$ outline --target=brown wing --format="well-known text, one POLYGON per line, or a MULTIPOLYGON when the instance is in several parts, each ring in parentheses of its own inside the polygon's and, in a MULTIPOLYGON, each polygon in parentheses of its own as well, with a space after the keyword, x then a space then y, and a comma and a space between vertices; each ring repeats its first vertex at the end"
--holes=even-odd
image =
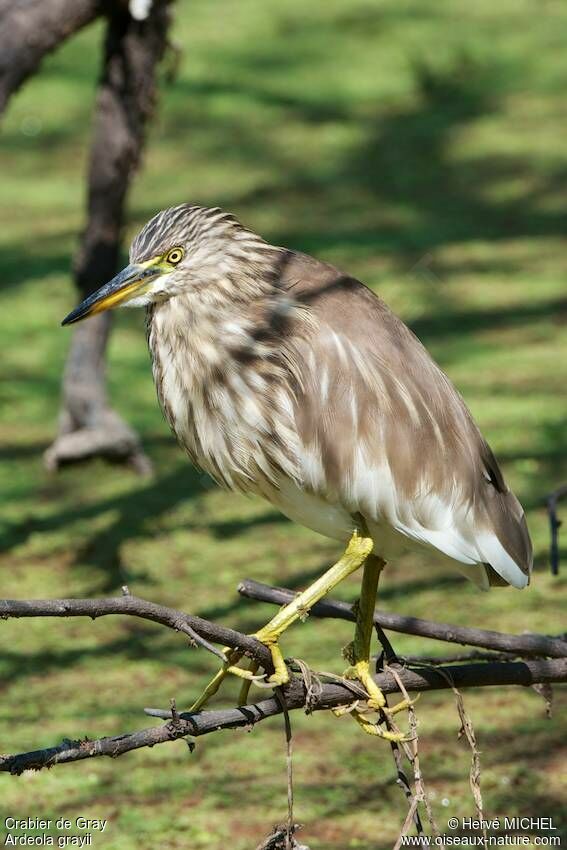
POLYGON ((311 453, 310 469, 320 469, 320 476, 312 475, 311 487, 370 518, 385 521, 408 536, 433 545, 464 563, 487 563, 510 583, 525 586, 532 565, 532 548, 522 509, 514 494, 507 487, 497 463, 458 392, 408 327, 366 286, 331 267, 303 255, 289 252, 282 268, 281 285, 313 314, 314 322, 309 339, 297 338, 290 342, 300 363, 301 379, 296 415, 299 432, 307 453, 311 453))

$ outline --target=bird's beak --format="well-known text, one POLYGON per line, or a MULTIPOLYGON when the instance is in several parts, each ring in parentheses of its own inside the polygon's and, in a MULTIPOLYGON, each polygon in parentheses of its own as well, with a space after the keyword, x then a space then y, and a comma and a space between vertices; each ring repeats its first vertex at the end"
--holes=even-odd
POLYGON ((130 264, 111 280, 89 296, 62 321, 62 325, 72 324, 88 317, 112 308, 131 299, 136 295, 142 294, 150 282, 165 271, 159 264, 159 258, 154 258, 143 263, 137 264, 130 264))

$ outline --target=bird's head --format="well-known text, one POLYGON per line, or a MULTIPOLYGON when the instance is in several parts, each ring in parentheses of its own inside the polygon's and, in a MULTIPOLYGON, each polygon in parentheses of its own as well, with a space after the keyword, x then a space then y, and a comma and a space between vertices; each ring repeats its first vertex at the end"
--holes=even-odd
POLYGON ((191 295, 196 305, 198 301, 212 303, 224 299, 232 299, 252 294, 266 276, 272 262, 275 249, 255 234, 245 228, 231 215, 218 208, 209 209, 188 204, 182 204, 162 211, 152 218, 137 235, 131 243, 129 264, 111 280, 89 296, 62 321, 64 326, 118 306, 142 307, 157 303, 183 293, 191 295))

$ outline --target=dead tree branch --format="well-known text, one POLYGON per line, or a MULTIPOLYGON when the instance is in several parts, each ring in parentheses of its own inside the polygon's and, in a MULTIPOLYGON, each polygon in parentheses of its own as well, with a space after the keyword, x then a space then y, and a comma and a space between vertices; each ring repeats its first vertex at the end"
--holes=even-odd
MULTIPOLYGON (((164 725, 115 736, 93 740, 65 741, 60 745, 26 753, 0 756, 0 771, 19 774, 26 770, 38 770, 42 768, 99 756, 116 757, 130 751, 188 737, 198 737, 224 729, 249 728, 266 719, 282 713, 282 703, 274 697, 250 705, 228 709, 204 711, 193 715, 181 712, 173 719, 171 711, 148 709, 146 713, 168 719, 164 725)), ((567 659, 556 659, 549 661, 538 660, 471 664, 418 670, 400 669, 396 674, 407 691, 424 691, 446 689, 453 685, 457 688, 514 685, 528 686, 542 682, 567 682, 567 659)), ((323 684, 315 710, 325 710, 353 702, 353 693, 348 681, 323 684)), ((285 699, 288 710, 305 708, 308 696, 304 681, 295 677, 285 691, 285 699)), ((375 677, 377 683, 385 694, 399 691, 400 687, 392 673, 383 673, 375 677)))
MULTIPOLYGON (((399 615, 377 610, 374 619, 375 624, 385 629, 447 642, 484 648, 513 654, 517 656, 529 656, 563 658, 567 656, 567 640, 536 634, 527 634, 515 635, 431 621, 418 618, 399 615)), ((295 592, 282 588, 269 586, 252 580, 245 580, 239 584, 238 590, 241 595, 253 599, 278 605, 286 604, 294 598, 295 592)), ((350 604, 328 598, 317 603, 310 611, 310 615, 322 618, 334 618, 355 622, 356 617, 350 604)))
POLYGON ((49 0, 20 0, 16 2, 0 2, 0 114, 2 113, 10 97, 38 68, 44 57, 59 46, 71 36, 95 19, 102 12, 103 0, 49 0))
POLYGON ((271 656, 265 646, 249 636, 224 626, 213 623, 207 620, 130 595, 120 597, 89 599, 17 600, 0 600, 0 619, 40 617, 88 617, 94 620, 100 617, 111 615, 128 615, 155 622, 187 635, 191 641, 203 645, 203 641, 212 642, 240 650, 267 669, 271 666, 271 656))
MULTIPOLYGON (((220 730, 252 726, 287 709, 327 710, 360 699, 360 688, 353 683, 333 677, 333 681, 322 683, 315 693, 306 676, 294 676, 283 690, 284 701, 275 697, 242 707, 191 714, 151 709, 145 711, 168 721, 163 725, 96 740, 64 741, 60 745, 22 754, 0 756, 0 771, 18 774, 27 769, 36 769, 104 755, 114 757, 133 750, 191 736, 196 737, 220 730)), ((526 686, 567 681, 567 642, 538 635, 514 636, 403 618, 387 622, 381 613, 377 616, 385 627, 413 634, 424 634, 423 622, 427 624, 427 635, 457 643, 465 642, 464 631, 486 647, 491 635, 500 649, 504 643, 518 653, 518 640, 530 639, 521 649, 532 654, 556 655, 552 660, 497 661, 432 667, 402 668, 377 674, 376 681, 385 695, 402 689, 415 692, 440 689, 514 685, 526 686), (414 630, 416 621, 421 631, 414 630)), ((270 652, 254 638, 208 620, 129 595, 116 598, 33 600, 0 600, 0 619, 39 617, 88 617, 92 619, 110 615, 129 615, 152 621, 187 635, 192 643, 196 642, 210 649, 209 642, 240 649, 268 671, 272 670, 270 652)), ((353 619, 349 606, 326 601, 326 616, 353 619)), ((273 589, 267 588, 271 601, 273 589)), ((318 679, 325 679, 325 675, 319 672, 318 679)), ((301 664, 296 664, 295 669, 301 671, 301 664)))
MULTIPOLYGON (((153 0, 147 18, 141 21, 133 20, 125 3, 113 3, 106 6, 107 26, 102 74, 98 89, 88 176, 87 222, 75 260, 75 277, 81 300, 113 277, 117 270, 126 196, 141 156, 147 124, 155 105, 157 67, 165 51, 170 17, 169 0, 153 0)), ((111 320, 110 313, 104 313, 75 328, 63 378, 63 402, 58 436, 44 456, 48 469, 55 469, 61 464, 98 456, 128 461, 139 473, 151 472, 151 465, 143 450, 138 436, 110 405, 107 396, 105 372, 105 356, 111 320)))
MULTIPOLYGON (((102 69, 95 111, 88 179, 87 222, 75 260, 75 278, 82 299, 113 276, 117 269, 126 195, 140 160, 147 125, 155 105, 157 68, 166 48, 171 0, 153 0, 143 21, 132 18, 127 0, 18 0, 0 0, 0 114, 13 93, 36 71, 45 55, 58 47, 68 38, 99 16, 106 17, 107 26, 102 69)), ((44 455, 46 467, 54 471, 59 465, 98 456, 126 461, 143 475, 152 468, 137 434, 109 404, 106 387, 105 356, 111 322, 110 313, 105 313, 74 329, 63 381, 63 401, 57 437, 44 455)))

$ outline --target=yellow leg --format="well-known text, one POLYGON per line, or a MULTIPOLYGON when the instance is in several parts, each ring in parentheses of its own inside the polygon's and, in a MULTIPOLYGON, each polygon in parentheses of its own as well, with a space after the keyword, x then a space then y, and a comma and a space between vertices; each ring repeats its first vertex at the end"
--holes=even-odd
MULTIPOLYGON (((364 566, 361 593, 358 605, 354 641, 345 648, 344 653, 351 665, 345 672, 344 677, 359 681, 367 692, 368 697, 365 710, 379 710, 389 714, 394 714, 408 707, 408 700, 402 701, 391 709, 386 706, 386 701, 383 693, 374 680, 370 668, 370 648, 374 624, 374 611, 380 573, 386 564, 379 556, 371 555, 366 560, 364 566)), ((371 721, 361 712, 355 709, 352 714, 355 719, 367 733, 393 741, 405 740, 405 736, 384 730, 371 721)))
POLYGON ((355 531, 341 559, 322 576, 304 591, 296 596, 292 602, 284 606, 255 636, 259 640, 270 648, 275 673, 267 680, 276 685, 285 684, 290 678, 282 655, 278 645, 278 640, 282 633, 296 620, 306 615, 313 606, 349 575, 360 567, 371 553, 373 544, 371 539, 360 537, 355 531))
POLYGON ((232 674, 244 680, 243 689, 247 685, 249 688, 252 681, 256 678, 255 674, 258 668, 257 665, 250 670, 243 669, 236 666, 242 657, 243 653, 233 650, 225 647, 224 651, 228 660, 215 675, 200 696, 189 709, 192 712, 198 712, 218 690, 227 675, 232 674))
MULTIPOLYGON (((289 679, 289 674, 278 643, 279 638, 288 627, 298 619, 306 616, 311 608, 345 578, 360 567, 372 551, 372 540, 361 536, 355 531, 341 559, 304 591, 296 596, 293 601, 281 608, 275 616, 253 636, 270 648, 274 670, 268 681, 276 686, 285 684, 289 679)), ((229 673, 235 673, 243 678, 254 680, 255 670, 243 671, 235 666, 243 654, 228 650, 227 661, 211 681, 205 690, 191 707, 190 711, 199 711, 213 694, 217 692, 222 682, 229 673)), ((246 696, 245 684, 241 692, 241 699, 246 696)))
POLYGON ((231 666, 237 663, 241 659, 241 654, 225 648, 227 660, 209 683, 203 692, 190 708, 190 711, 195 712, 199 711, 206 703, 218 690, 222 682, 228 673, 231 666))
MULTIPOLYGON (((243 681, 239 695, 238 700, 238 704, 242 706, 247 704, 248 700, 249 693, 252 682, 252 678, 248 678, 243 681)), ((249 666, 249 670, 253 677, 256 674, 259 668, 259 663, 252 661, 249 666)))

